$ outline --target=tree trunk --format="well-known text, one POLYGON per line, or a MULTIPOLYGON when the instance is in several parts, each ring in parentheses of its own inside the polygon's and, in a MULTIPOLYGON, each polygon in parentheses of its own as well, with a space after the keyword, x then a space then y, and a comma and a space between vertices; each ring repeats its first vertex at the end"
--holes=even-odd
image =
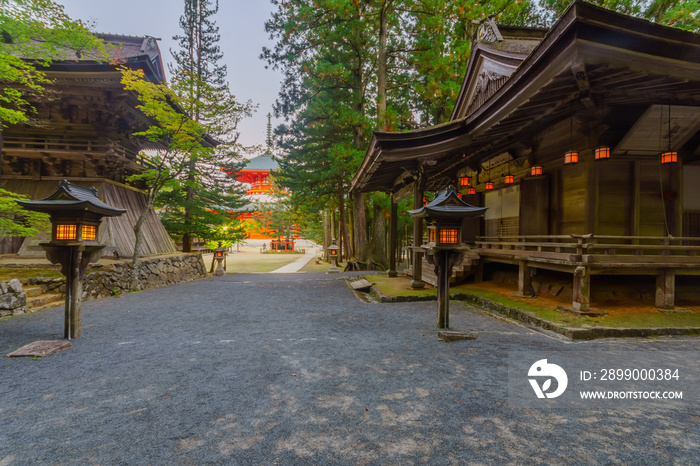
POLYGON ((194 198, 194 188, 193 186, 195 178, 195 161, 191 159, 188 170, 189 170, 187 181, 186 192, 185 221, 185 226, 186 230, 183 236, 182 241, 183 252, 191 252, 192 246, 192 239, 190 235, 192 228, 194 217, 192 202, 194 198))
POLYGON ((328 248, 331 244, 331 235, 330 220, 328 210, 324 210, 323 215, 323 256, 327 262, 330 260, 328 256, 328 248))
POLYGON ((353 226, 354 230, 354 250, 356 259, 362 262, 366 262, 368 256, 367 245, 367 223, 365 211, 365 201, 364 194, 356 191, 353 195, 353 213, 354 222, 353 226))
POLYGON ((379 22, 379 44, 377 66, 377 126, 379 131, 388 131, 386 118, 387 98, 387 63, 388 51, 387 20, 390 1, 385 1, 380 9, 379 22))
POLYGON ((373 215, 374 217, 371 243, 372 257, 373 262, 378 264, 385 268, 389 265, 386 256, 386 223, 383 208, 375 201, 373 208, 373 215))
POLYGON ((3 138, 3 126, 1 118, 0 121, 0 188, 2 185, 2 164, 3 156, 2 158, 3 138))
POLYGON ((340 232, 342 235, 343 250, 346 258, 350 258, 349 243, 346 222, 345 205, 344 192, 341 184, 338 193, 339 202, 340 218, 340 232))

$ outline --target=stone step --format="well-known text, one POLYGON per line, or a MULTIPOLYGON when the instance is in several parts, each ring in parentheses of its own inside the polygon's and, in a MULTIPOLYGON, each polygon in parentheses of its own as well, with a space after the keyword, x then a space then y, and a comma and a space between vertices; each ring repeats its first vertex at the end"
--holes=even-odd
POLYGON ((25 291, 27 297, 34 297, 39 296, 44 293, 43 292, 42 288, 39 286, 26 286, 22 289, 25 291))
POLYGON ((57 302, 63 302, 62 295, 57 293, 47 293, 39 296, 29 297, 27 299, 27 306, 33 311, 35 311, 37 307, 41 307, 48 303, 57 302))
POLYGON ((49 302, 37 307, 31 307, 29 308, 30 312, 38 312, 43 310, 48 309, 59 307, 64 307, 66 301, 62 298, 51 302, 49 302))

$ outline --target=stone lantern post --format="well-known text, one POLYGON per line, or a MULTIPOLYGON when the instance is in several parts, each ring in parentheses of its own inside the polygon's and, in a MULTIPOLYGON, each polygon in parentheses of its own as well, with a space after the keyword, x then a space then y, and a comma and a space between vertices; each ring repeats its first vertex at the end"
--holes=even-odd
POLYGON ((65 318, 64 335, 67 339, 81 337, 81 316, 82 282, 88 264, 99 259, 101 250, 106 245, 97 242, 101 217, 122 215, 126 210, 112 207, 99 200, 96 189, 78 186, 64 180, 58 183, 58 189, 52 194, 44 199, 32 201, 16 201, 26 209, 50 214, 52 226, 51 241, 39 245, 46 250, 48 260, 52 263, 61 265, 63 274, 66 278, 65 318))
POLYGON ((225 270, 223 266, 223 262, 225 258, 226 249, 222 247, 222 243, 220 240, 217 247, 214 252, 214 256, 217 261, 217 267, 213 274, 215 276, 225 276, 225 270))
POLYGON ((408 211, 413 218, 423 218, 427 220, 429 233, 428 242, 421 247, 425 251, 428 262, 434 265, 437 278, 438 310, 437 317, 437 329, 449 329, 449 282, 453 268, 462 258, 463 253, 470 248, 462 244, 462 234, 461 223, 464 218, 471 218, 483 216, 488 207, 474 207, 458 198, 455 186, 449 186, 448 188, 438 193, 433 201, 422 208, 408 211))
POLYGON ((339 252, 340 248, 336 243, 337 243, 335 238, 332 238, 331 244, 328 248, 328 254, 331 260, 331 266, 329 269, 329 273, 335 273, 339 272, 338 265, 337 261, 338 261, 339 252))

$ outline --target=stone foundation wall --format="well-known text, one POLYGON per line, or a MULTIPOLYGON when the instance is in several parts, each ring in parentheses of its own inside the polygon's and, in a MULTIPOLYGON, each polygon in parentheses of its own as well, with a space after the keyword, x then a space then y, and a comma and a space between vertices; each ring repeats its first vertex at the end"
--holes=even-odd
POLYGON ((23 290, 21 282, 17 279, 13 279, 7 282, 0 281, 0 318, 13 315, 23 314, 27 312, 26 299, 26 294, 23 290))
MULTIPOLYGON (((181 254, 143 258, 139 262, 140 267, 139 278, 139 290, 154 288, 205 278, 207 274, 201 254, 181 254)), ((131 261, 103 262, 91 265, 88 269, 83 286, 83 301, 102 298, 128 292, 131 272, 131 261)), ((65 278, 29 278, 29 285, 40 285, 46 292, 57 291, 65 294, 65 278)))

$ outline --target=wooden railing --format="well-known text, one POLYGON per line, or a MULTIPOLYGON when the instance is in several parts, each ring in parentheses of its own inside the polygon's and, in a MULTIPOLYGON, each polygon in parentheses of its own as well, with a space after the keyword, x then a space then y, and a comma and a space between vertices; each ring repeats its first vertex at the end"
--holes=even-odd
POLYGON ((700 237, 677 237, 572 235, 538 235, 534 236, 478 237, 475 243, 482 256, 507 257, 513 259, 525 259, 585 265, 594 265, 610 267, 621 266, 667 265, 672 266, 700 266, 700 237))
POLYGON ((99 143, 93 140, 65 139, 67 140, 51 140, 44 138, 23 138, 5 137, 3 140, 3 148, 6 150, 13 150, 20 153, 25 151, 30 152, 54 154, 58 156, 74 152, 89 155, 102 156, 111 155, 126 161, 134 162, 140 165, 151 169, 154 165, 144 156, 126 148, 117 142, 103 142, 99 143))

